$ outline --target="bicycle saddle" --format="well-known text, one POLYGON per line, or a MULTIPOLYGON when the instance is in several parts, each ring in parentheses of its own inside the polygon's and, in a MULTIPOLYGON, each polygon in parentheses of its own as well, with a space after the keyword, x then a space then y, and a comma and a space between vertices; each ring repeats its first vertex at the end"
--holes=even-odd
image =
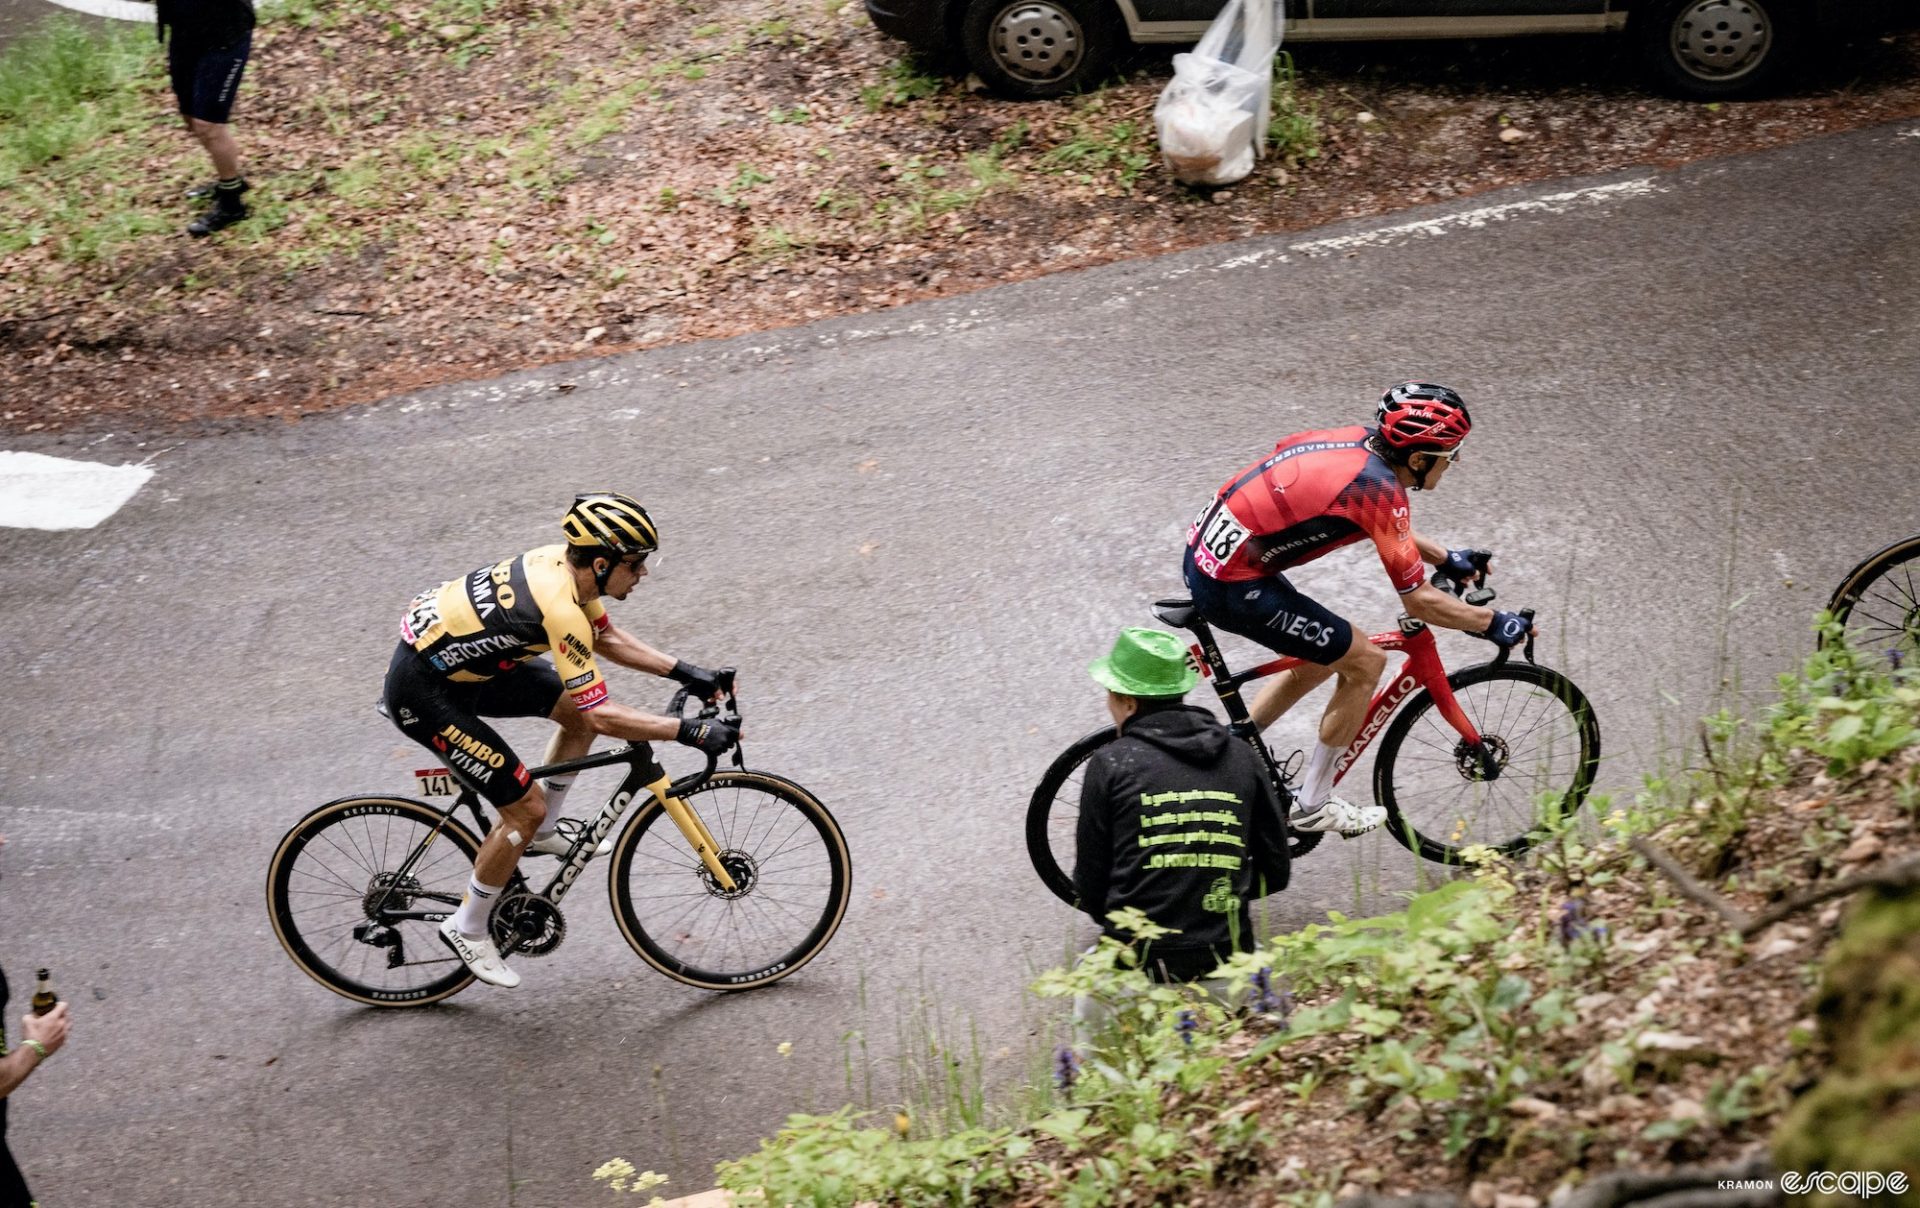
POLYGON ((1156 601, 1152 610, 1155 616, 1164 622, 1179 628, 1188 628, 1197 613, 1191 599, 1176 598, 1156 601))

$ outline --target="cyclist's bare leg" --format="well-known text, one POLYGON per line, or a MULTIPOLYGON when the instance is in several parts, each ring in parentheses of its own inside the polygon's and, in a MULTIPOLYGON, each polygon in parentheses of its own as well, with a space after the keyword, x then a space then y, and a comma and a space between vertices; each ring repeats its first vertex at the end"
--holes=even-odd
POLYGON ((544 792, 539 783, 529 786, 528 792, 511 805, 499 808, 500 822, 489 831, 476 858, 474 876, 482 884, 496 886, 507 884, 527 844, 535 835, 547 812, 544 792))
MULTIPOLYGON (((545 753, 545 762, 551 764, 579 758, 589 753, 595 734, 569 696, 563 692, 548 715, 559 727, 550 740, 545 753)), ((577 775, 572 773, 548 778, 543 782, 546 795, 546 814, 535 837, 543 840, 554 832, 563 813, 565 798, 577 775)))
POLYGON ((1250 706, 1250 713, 1257 726, 1263 730, 1291 709, 1300 699, 1326 681, 1334 672, 1332 667, 1308 663, 1304 663, 1294 668, 1275 676, 1262 686, 1250 706))
POLYGON ((1307 810, 1317 809, 1331 793, 1334 764, 1340 754, 1353 740, 1362 725, 1373 694, 1387 665, 1387 655, 1368 641, 1361 630, 1355 627, 1349 649, 1331 665, 1332 672, 1338 677, 1334 692, 1321 721, 1317 743, 1309 758, 1300 793, 1300 804, 1307 810))

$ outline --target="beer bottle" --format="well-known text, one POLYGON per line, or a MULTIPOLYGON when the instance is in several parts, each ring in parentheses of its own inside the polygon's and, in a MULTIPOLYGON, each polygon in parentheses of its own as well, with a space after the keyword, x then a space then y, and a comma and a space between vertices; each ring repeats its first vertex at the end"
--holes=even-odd
POLYGON ((42 968, 37 971, 35 992, 31 1000, 31 1011, 35 1016, 44 1015, 51 1011, 59 1000, 51 989, 49 969, 42 968))

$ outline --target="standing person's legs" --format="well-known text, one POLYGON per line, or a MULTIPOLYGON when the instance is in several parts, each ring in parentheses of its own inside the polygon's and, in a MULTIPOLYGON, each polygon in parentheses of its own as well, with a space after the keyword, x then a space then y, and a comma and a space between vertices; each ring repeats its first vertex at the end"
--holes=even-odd
POLYGON ((197 46, 181 39, 177 32, 169 42, 169 69, 174 92, 189 132, 206 151, 217 175, 211 208, 187 228, 190 235, 204 237, 248 216, 242 196, 248 187, 241 173, 238 148, 228 124, 234 100, 250 53, 250 34, 226 47, 213 48, 197 46))

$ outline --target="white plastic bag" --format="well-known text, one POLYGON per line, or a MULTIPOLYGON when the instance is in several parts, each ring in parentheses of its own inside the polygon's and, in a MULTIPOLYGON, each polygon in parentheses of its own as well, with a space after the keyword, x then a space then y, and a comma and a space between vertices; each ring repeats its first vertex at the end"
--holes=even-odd
POLYGON ((1246 177, 1263 151, 1270 112, 1272 71, 1284 23, 1284 0, 1229 0, 1192 52, 1174 55, 1174 78, 1162 93, 1155 110, 1156 128, 1166 165, 1175 178, 1187 184, 1226 185, 1246 177))

